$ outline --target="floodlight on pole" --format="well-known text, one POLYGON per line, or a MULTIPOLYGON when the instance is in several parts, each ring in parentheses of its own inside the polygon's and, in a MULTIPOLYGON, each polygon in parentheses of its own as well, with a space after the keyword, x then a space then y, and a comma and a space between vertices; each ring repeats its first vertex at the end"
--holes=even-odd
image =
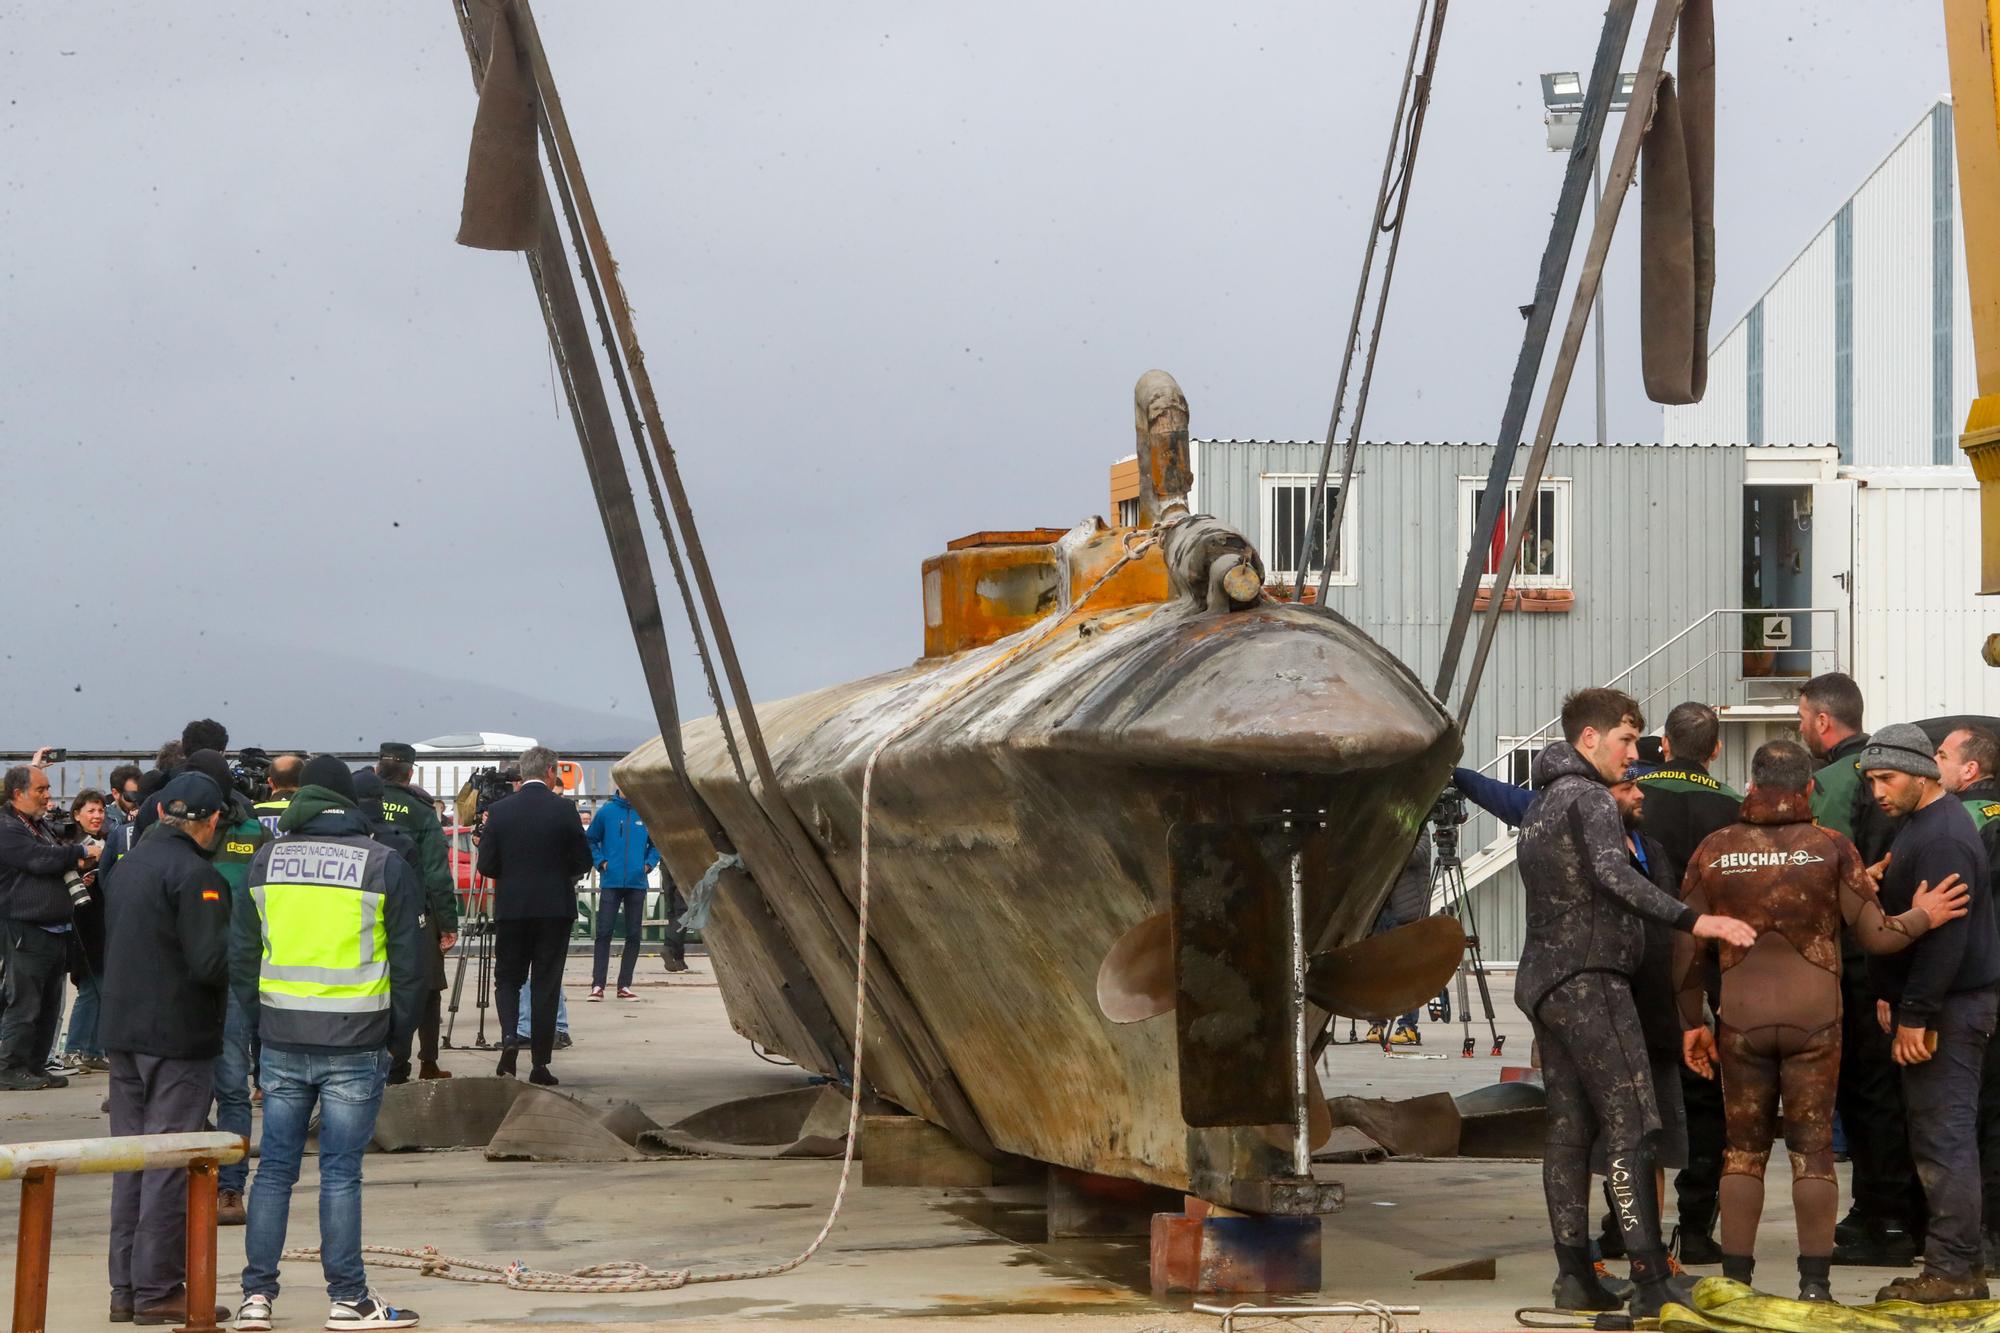
MULTIPOLYGON (((1573 147, 1585 97, 1581 75, 1575 71, 1547 72, 1540 75, 1548 150, 1567 154, 1573 147)), ((1597 442, 1604 443, 1607 430, 1603 284, 1598 285, 1594 314, 1597 442)), ((1637 74, 1623 71, 1616 81, 1609 108, 1613 112, 1625 112, 1630 106, 1637 74)), ((1593 183, 1593 221, 1601 201, 1601 165, 1595 158, 1592 163, 1593 183)))

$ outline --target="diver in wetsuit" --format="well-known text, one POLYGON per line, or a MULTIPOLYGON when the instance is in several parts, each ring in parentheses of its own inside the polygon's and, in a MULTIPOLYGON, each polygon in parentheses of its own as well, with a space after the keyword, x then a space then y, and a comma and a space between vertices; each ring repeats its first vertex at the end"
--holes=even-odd
POLYGON ((1757 942, 1747 950, 1726 944, 1720 949, 1722 970, 1719 1038, 1704 1020, 1703 948, 1690 937, 1677 940, 1677 974, 1687 1065, 1706 1079, 1720 1066, 1727 1135, 1720 1192, 1723 1275, 1750 1284, 1764 1191, 1764 1173, 1783 1102, 1783 1129, 1792 1162, 1792 1191, 1798 1231, 1800 1300, 1827 1301, 1837 1199, 1831 1131, 1841 1051, 1841 930, 1844 922, 1856 943, 1871 955, 1902 951, 1932 928, 1966 914, 1969 894, 1954 876, 1918 890, 1910 910, 1888 917, 1855 847, 1845 836, 1812 823, 1812 757, 1796 742, 1777 740, 1760 747, 1752 759, 1752 785, 1737 822, 1707 837, 1693 853, 1682 898, 1694 910, 1724 914, 1756 927, 1757 942))
POLYGON ((1585 689, 1569 696, 1562 710, 1563 743, 1548 746, 1535 760, 1538 797, 1522 831, 1518 861, 1527 889, 1527 932, 1516 982, 1516 1002, 1530 1019, 1541 1053, 1549 1123, 1542 1171, 1560 1276, 1559 1303, 1575 1309, 1615 1309, 1593 1270, 1588 1251, 1590 1148, 1601 1129, 1607 1142, 1614 1199, 1636 1286, 1629 1308, 1638 1317, 1653 1317, 1668 1300, 1689 1301, 1693 1280, 1672 1276, 1661 1240, 1655 1166, 1661 1126, 1632 981, 1643 963, 1646 920, 1748 949, 1756 932, 1741 922, 1698 913, 1645 878, 1631 865, 1621 813, 1609 790, 1633 760, 1643 715, 1632 697, 1611 689, 1585 689))

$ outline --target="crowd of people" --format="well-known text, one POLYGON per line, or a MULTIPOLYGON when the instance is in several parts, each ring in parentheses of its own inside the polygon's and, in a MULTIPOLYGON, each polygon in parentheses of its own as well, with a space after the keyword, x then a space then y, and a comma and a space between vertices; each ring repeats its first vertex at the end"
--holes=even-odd
MULTIPOLYGON (((218 1173, 218 1223, 247 1227, 238 1329, 271 1329, 290 1201, 309 1133, 317 1137, 319 1237, 331 1329, 413 1328, 419 1317, 370 1289, 361 1254, 361 1164, 388 1084, 446 1077, 438 1045, 447 956, 459 941, 459 902, 438 802, 414 782, 414 748, 385 742, 375 763, 355 771, 334 755, 278 755, 248 773, 220 723, 201 718, 160 749, 150 769, 128 764, 111 770, 108 793, 86 788, 53 814, 48 751, 0 776, 0 964, 0 1091, 33 1092, 106 1071, 112 1135, 182 1132, 213 1126, 257 1142, 254 1181, 246 1159, 218 1173), (68 985, 75 992, 58 1058, 58 1029, 68 985)), ((504 1036, 497 1073, 513 1076, 521 1047, 530 1050, 530 1081, 550 1086, 561 976, 578 910, 578 881, 596 867, 613 898, 600 913, 591 999, 602 999, 614 919, 627 922, 617 993, 631 999, 648 875, 660 861, 641 820, 622 799, 605 804, 587 832, 562 787, 558 755, 539 745, 522 754, 514 789, 479 812, 477 872, 491 881, 494 994, 504 1036)), ((108 1265, 112 1322, 176 1325, 187 1320, 185 1172, 121 1173, 114 1182, 108 1265)), ((669 922, 667 966, 686 969, 681 932, 669 922)))
POLYGON ((1582 689, 1564 701, 1561 740, 1538 753, 1525 789, 1461 768, 1453 780, 1471 801, 1517 827, 1528 926, 1514 996, 1531 1023, 1548 1102, 1543 1178, 1557 1263, 1554 1301, 1565 1309, 1656 1315, 1667 1301, 1692 1302, 1688 1265, 1719 1263, 1725 1276, 1751 1282, 1769 1151, 1781 1133, 1790 1154, 1801 1300, 1829 1301, 1832 1264, 1923 1267, 1886 1285, 1879 1298, 1932 1304, 1987 1297, 1986 1268, 2000 1258, 2000 1050, 1994 1050, 2000 943, 1993 902, 2000 868, 2000 738, 1971 718, 1865 729, 1863 695, 1851 677, 1831 672, 1804 683, 1798 700, 1799 740, 1769 740, 1750 757, 1748 794, 1739 796, 1710 772, 1722 755, 1719 715, 1698 701, 1675 706, 1655 741, 1636 700, 1614 689, 1582 689), (1678 1223, 1670 1253, 1662 1216, 1665 1168, 1677 1168, 1678 1223), (1839 1138, 1852 1165, 1850 1208, 1841 1218, 1835 1160, 1839 1138), (1599 1230, 1590 1225, 1593 1174, 1609 1207, 1599 1230), (1612 1277, 1603 1260, 1629 1258, 1630 1282, 1612 1277))

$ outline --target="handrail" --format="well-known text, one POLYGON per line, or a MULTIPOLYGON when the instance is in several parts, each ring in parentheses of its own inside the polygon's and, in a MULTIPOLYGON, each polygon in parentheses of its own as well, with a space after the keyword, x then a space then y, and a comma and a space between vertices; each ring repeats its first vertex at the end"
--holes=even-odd
MULTIPOLYGON (((1714 608, 1623 670, 1602 683, 1609 687, 1625 681, 1656 658, 1718 617, 1758 614, 1763 615, 1834 615, 1838 627, 1839 606, 1826 607, 1714 608)), ((1528 742, 1551 735, 1560 722, 1560 712, 1539 727, 1521 734, 1521 741, 1528 742)), ((1500 750, 1476 771, 1484 773, 1493 768, 1512 751, 1500 750)), ((1804 648, 1784 651, 1837 651, 1837 647, 1830 650, 1804 648)), ((1711 652, 1704 662, 1712 661, 1719 653, 1711 652)))
POLYGON ((249 1147, 243 1136, 221 1132, 191 1132, 120 1136, 0 1145, 0 1180, 21 1178, 31 1171, 43 1170, 58 1175, 111 1173, 163 1169, 185 1169, 197 1160, 208 1159, 221 1166, 243 1161, 249 1147))
POLYGON ((198 1132, 124 1136, 0 1145, 0 1178, 18 1178, 22 1181, 12 1322, 14 1333, 46 1333, 55 1181, 58 1176, 160 1169, 187 1170, 185 1317, 180 1333, 212 1333, 216 1328, 216 1203, 218 1166, 242 1161, 249 1149, 245 1137, 226 1133, 198 1132))

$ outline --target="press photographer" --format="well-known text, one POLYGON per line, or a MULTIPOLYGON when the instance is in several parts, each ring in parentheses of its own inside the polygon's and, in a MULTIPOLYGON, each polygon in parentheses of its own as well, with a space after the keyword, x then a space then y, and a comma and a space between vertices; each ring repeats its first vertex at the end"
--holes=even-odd
POLYGON ((8 769, 0 783, 5 809, 0 815, 0 914, 4 914, 5 988, 0 994, 0 1091, 29 1091, 67 1083, 43 1070, 61 1011, 63 986, 69 962, 74 907, 89 898, 85 876, 97 865, 96 851, 62 842, 46 820, 51 785, 41 768, 21 766, 8 769))

